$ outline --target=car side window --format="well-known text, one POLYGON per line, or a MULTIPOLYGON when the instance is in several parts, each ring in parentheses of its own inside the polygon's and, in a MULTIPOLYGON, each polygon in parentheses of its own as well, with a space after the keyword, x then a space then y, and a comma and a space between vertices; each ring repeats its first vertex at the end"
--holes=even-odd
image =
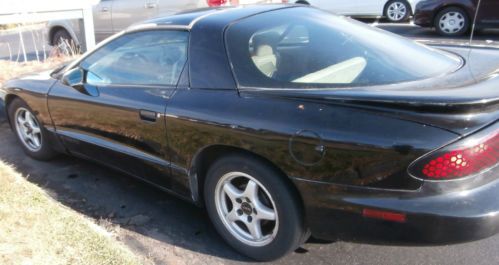
POLYGON ((187 60, 188 31, 175 31, 155 30, 153 31, 145 31, 132 33, 124 35, 114 40, 102 47, 79 63, 81 67, 87 71, 86 82, 93 85, 107 85, 111 84, 134 85, 156 85, 175 86, 179 79, 182 70, 187 60))

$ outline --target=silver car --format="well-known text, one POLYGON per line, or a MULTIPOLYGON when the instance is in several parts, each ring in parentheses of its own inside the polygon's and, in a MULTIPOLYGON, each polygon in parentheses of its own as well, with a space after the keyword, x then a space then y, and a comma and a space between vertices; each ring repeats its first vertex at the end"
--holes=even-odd
MULTIPOLYGON (((208 0, 108 0, 101 0, 97 5, 93 6, 93 14, 96 42, 99 42, 113 34, 118 32, 137 22, 152 18, 160 15, 164 16, 195 8, 208 7, 212 1, 208 0)), ((81 45, 85 50, 83 38, 84 38, 82 21, 76 20, 55 20, 48 22, 46 34, 50 45, 56 45, 63 42, 73 44, 77 47, 81 45)))

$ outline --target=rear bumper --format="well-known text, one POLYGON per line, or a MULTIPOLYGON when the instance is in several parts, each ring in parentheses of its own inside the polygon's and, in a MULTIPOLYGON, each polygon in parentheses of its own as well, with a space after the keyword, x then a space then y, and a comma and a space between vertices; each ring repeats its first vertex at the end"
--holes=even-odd
POLYGON ((336 185, 298 180, 294 180, 305 202, 307 222, 314 236, 321 239, 355 241, 390 244, 413 245, 444 244, 471 241, 491 236, 499 232, 499 171, 497 167, 472 181, 455 182, 443 184, 427 183, 418 191, 393 191, 340 187, 336 185), (362 214, 364 209, 373 209, 403 214, 407 217, 404 222, 389 221, 364 217, 362 214))

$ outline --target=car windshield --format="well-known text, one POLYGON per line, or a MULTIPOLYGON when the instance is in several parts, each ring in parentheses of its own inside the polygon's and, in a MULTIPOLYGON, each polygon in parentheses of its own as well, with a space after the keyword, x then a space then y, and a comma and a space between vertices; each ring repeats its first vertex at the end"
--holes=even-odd
POLYGON ((425 46, 399 36, 363 24, 344 17, 335 16, 313 8, 297 7, 259 14, 242 20, 230 26, 226 34, 229 55, 239 86, 246 87, 289 88, 335 87, 362 86, 388 84, 418 80, 437 76, 454 71, 462 65, 462 60, 459 56, 425 46))

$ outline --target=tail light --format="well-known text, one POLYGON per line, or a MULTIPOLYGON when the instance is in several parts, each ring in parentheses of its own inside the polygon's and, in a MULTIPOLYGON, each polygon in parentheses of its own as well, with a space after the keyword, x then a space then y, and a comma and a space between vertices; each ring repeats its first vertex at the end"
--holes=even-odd
POLYGON ((225 5, 227 2, 227 0, 207 0, 207 2, 208 6, 213 7, 225 5))
MULTIPOLYGON (((222 6, 226 5, 230 5, 234 6, 235 5, 239 5, 239 0, 207 0, 207 4, 211 7, 222 6)), ((271 3, 274 1, 268 0, 266 1, 261 1, 261 3, 271 3)), ((284 3, 289 3, 289 0, 282 0, 279 2, 284 3)))
POLYGON ((239 4, 239 0, 206 0, 208 5, 208 6, 213 7, 228 5, 237 5, 239 4))
POLYGON ((499 162, 499 123, 496 124, 458 141, 428 154, 415 161, 409 168, 409 173, 418 178, 434 180, 447 180, 463 178, 474 175, 486 170, 495 167, 499 162))

